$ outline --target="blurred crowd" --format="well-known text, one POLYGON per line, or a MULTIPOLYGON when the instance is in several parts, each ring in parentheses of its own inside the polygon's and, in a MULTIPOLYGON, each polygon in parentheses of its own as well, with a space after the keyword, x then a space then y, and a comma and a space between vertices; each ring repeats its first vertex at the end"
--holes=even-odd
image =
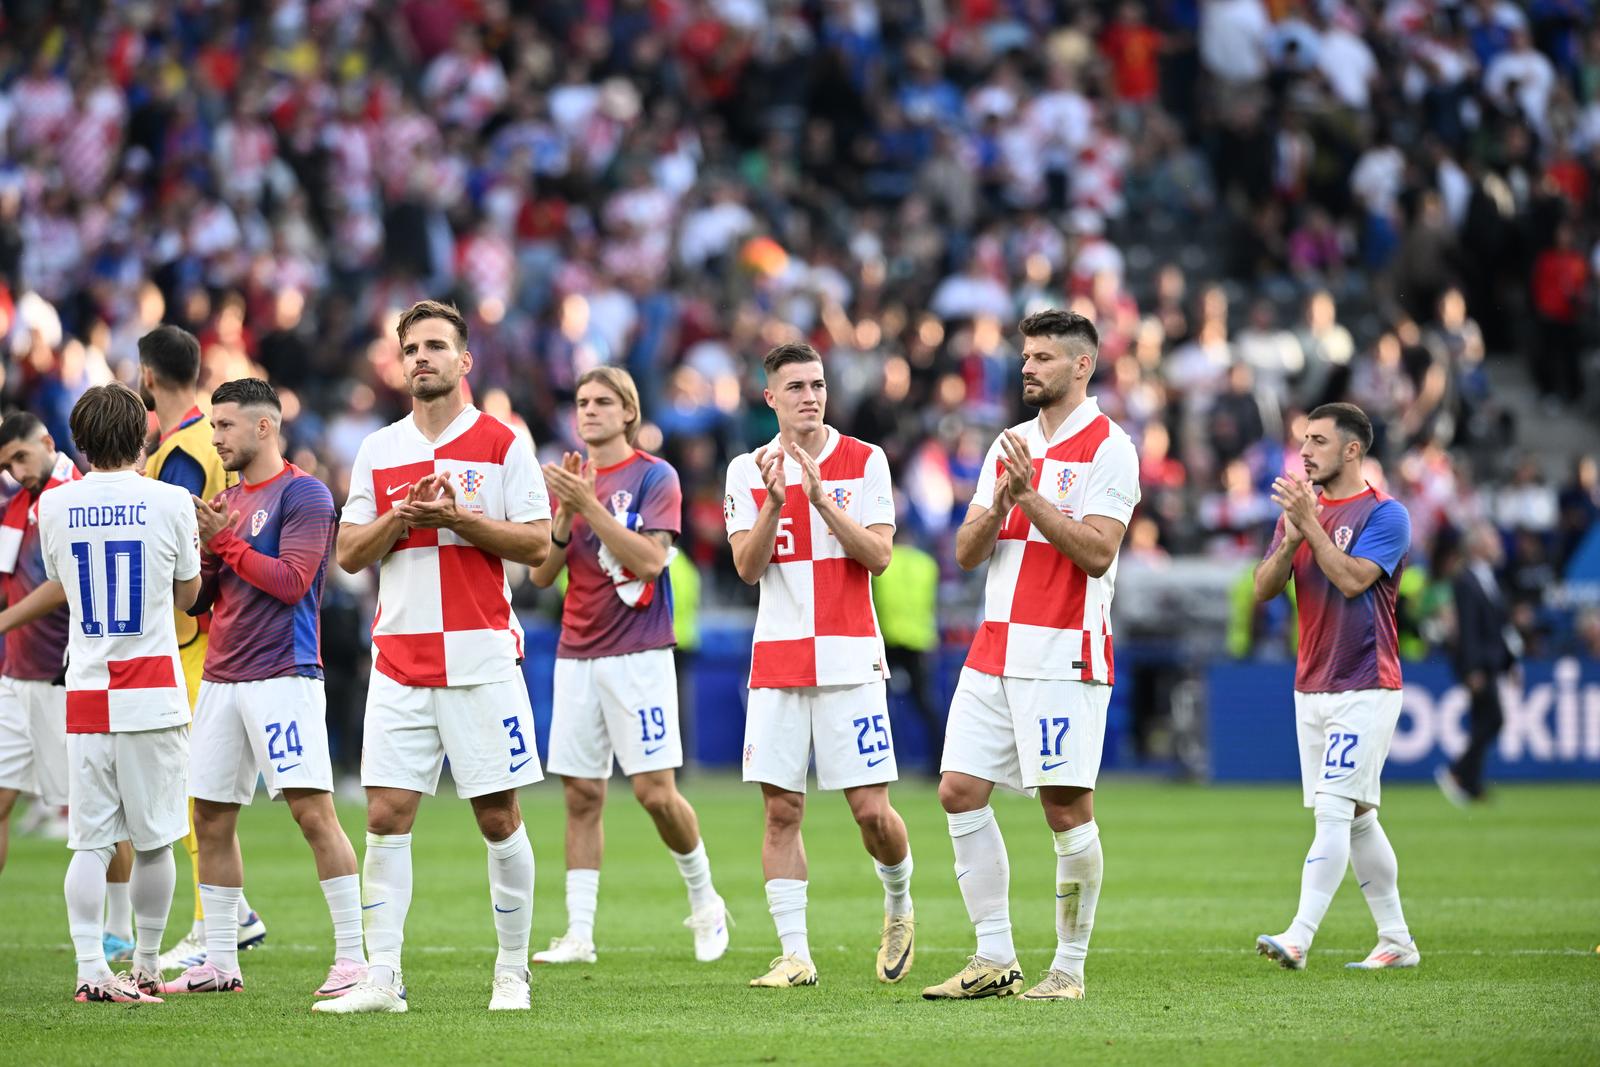
POLYGON ((572 384, 589 366, 623 364, 639 382, 648 420, 640 443, 675 462, 686 486, 685 544, 713 605, 752 595, 729 575, 720 509, 725 462, 776 430, 760 398, 760 356, 772 343, 806 338, 826 355, 832 424, 886 447, 902 498, 904 522, 942 564, 948 603, 972 602, 949 548, 993 432, 1021 418, 1015 321, 1043 305, 1067 305, 1096 319, 1103 339, 1094 393, 1141 447, 1145 498, 1125 551, 1147 564, 1174 554, 1257 555, 1276 516, 1265 489, 1280 470, 1295 469, 1301 414, 1324 399, 1355 399, 1379 427, 1371 478, 1412 506, 1418 566, 1439 570, 1468 520, 1487 517, 1504 531, 1510 580, 1537 612, 1600 510, 1594 459, 1527 454, 1518 435, 1542 417, 1596 411, 1592 351, 1600 228, 1600 35, 1588 0, 1163 0, 1090 3, 1079 0, 145 0, 124 3, 18 0, 0 14, 0 323, 6 404, 37 411, 66 443, 65 416, 84 387, 113 377, 134 380, 137 338, 162 320, 187 326, 204 346, 203 391, 242 374, 267 375, 283 393, 295 461, 343 492, 361 438, 405 410, 394 320, 419 297, 453 298, 469 317, 476 403, 528 431, 545 454, 573 446, 572 384), (1510 405, 1489 386, 1489 358, 1524 364, 1536 400, 1510 405))

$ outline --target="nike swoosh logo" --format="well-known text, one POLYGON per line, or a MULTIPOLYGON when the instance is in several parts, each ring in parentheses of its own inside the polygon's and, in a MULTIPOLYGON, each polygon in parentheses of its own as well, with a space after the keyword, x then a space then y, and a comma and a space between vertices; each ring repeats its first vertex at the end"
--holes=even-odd
POLYGON ((804 971, 798 971, 785 977, 789 984, 794 985, 796 982, 804 977, 804 971))
POLYGON ((282 774, 301 766, 301 763, 296 763, 285 766, 278 766, 275 768, 276 772, 282 774))
POLYGON ((1063 766, 1070 761, 1064 759, 1053 763, 1041 763, 1041 771, 1049 771, 1063 766))
POLYGON ((905 950, 897 963, 891 968, 885 968, 885 977, 892 980, 899 978, 902 970, 911 951, 912 945, 908 942, 905 950))
POLYGON ((187 982, 187 989, 191 992, 202 990, 213 984, 210 978, 197 983, 193 981, 187 982))
POLYGON ((967 875, 971 873, 971 869, 967 869, 958 873, 956 879, 958 882, 967 875))
POLYGON ((381 901, 376 903, 364 905, 362 906, 362 910, 371 910, 386 903, 386 901, 381 901))
MULTIPOLYGON (((960 984, 963 991, 970 991, 981 982, 986 980, 980 977, 969 982, 963 980, 960 984)), ((996 988, 1003 983, 1001 979, 989 979, 987 985, 981 987, 979 991, 992 988, 996 988)))
POLYGON ((1056 893, 1056 899, 1059 900, 1070 899, 1078 894, 1072 893, 1064 894, 1056 893))
POLYGON ((516 912, 520 910, 520 906, 511 908, 503 908, 497 905, 494 905, 494 910, 499 913, 507 914, 516 912))
POLYGON ((400 483, 400 484, 386 487, 385 492, 385 496, 392 496, 402 491, 409 489, 413 483, 400 483))
POLYGON ((1306 866, 1326 859, 1326 857, 1314 857, 1316 858, 1311 858, 1306 861, 1306 866))
POLYGON ((508 769, 508 773, 515 773, 532 761, 532 756, 520 762, 511 764, 508 769))
POLYGON ((874 759, 869 759, 866 764, 868 768, 875 767, 885 761, 890 757, 886 756, 881 756, 874 759))
POLYGON ((647 757, 655 754, 663 750, 667 746, 663 745, 659 745, 652 748, 646 748, 643 754, 647 757))

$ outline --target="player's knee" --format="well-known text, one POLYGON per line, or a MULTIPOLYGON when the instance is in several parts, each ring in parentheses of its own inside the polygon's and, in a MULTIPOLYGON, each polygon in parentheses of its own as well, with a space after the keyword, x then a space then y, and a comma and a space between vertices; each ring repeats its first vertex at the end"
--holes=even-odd
POLYGON ((658 819, 669 814, 675 808, 677 795, 676 789, 663 783, 635 783, 634 790, 637 801, 652 818, 658 819))
POLYGON ((397 806, 369 798, 366 823, 369 833, 380 835, 391 835, 409 833, 411 820, 407 813, 397 806))
POLYGON ((769 833, 797 833, 802 823, 804 803, 803 795, 786 793, 768 795, 765 807, 767 829, 769 833))
POLYGON ((477 823, 480 831, 487 840, 497 842, 505 840, 514 834, 521 822, 519 813, 515 809, 497 807, 479 810, 477 814, 477 823))
POLYGON ((237 811, 235 807, 196 798, 194 802, 193 815, 195 835, 206 840, 221 835, 232 836, 231 816, 237 811))
POLYGON ((578 820, 590 820, 599 818, 604 804, 606 792, 606 784, 604 780, 569 778, 564 780, 564 793, 568 812, 571 817, 578 820))
POLYGON ((941 779, 938 789, 938 796, 942 807, 950 815, 974 810, 983 806, 984 800, 968 785, 950 775, 945 775, 941 779))

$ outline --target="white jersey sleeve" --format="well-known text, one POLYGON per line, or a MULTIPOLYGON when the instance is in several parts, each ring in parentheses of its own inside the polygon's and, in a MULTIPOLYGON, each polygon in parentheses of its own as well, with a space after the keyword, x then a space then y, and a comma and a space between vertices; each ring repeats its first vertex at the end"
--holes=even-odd
POLYGON ((724 511, 727 534, 731 538, 733 534, 753 529, 759 511, 753 490, 762 486, 759 471, 751 454, 746 453, 735 458, 729 465, 726 478, 724 511))
POLYGON ((990 510, 993 506, 997 477, 996 470, 1001 458, 1001 438, 997 437, 986 454, 980 470, 973 496, 972 503, 990 510))
POLYGON ((376 433, 364 439, 358 450, 350 475, 348 496, 340 516, 340 522, 355 525, 364 525, 375 521, 378 516, 373 484, 373 468, 370 450, 376 433))
POLYGON ((1141 497, 1137 451, 1128 435, 1118 432, 1110 435, 1098 450, 1090 469, 1083 499, 1083 514, 1108 516, 1127 526, 1141 497))
POLYGON ((528 440, 518 434, 506 453, 503 463, 504 504, 508 521, 525 523, 551 519, 551 512, 547 486, 528 440))
POLYGON ((865 467, 863 486, 864 499, 863 506, 863 525, 868 527, 880 525, 896 526, 896 516, 890 472, 885 454, 881 448, 873 445, 865 467))
POLYGON ((175 581, 186 581, 199 575, 201 568, 200 546, 196 513, 188 501, 184 501, 182 506, 174 509, 171 517, 174 542, 174 564, 173 577, 175 581))

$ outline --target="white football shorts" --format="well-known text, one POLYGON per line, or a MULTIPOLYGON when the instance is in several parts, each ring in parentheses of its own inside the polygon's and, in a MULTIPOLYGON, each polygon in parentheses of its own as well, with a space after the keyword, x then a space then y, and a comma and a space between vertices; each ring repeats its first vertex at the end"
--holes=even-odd
POLYGON ((317 678, 290 676, 240 683, 202 681, 191 728, 191 755, 188 790, 191 797, 220 803, 249 804, 254 796, 258 772, 265 780, 270 799, 278 799, 285 788, 332 792, 333 779, 327 731, 324 682, 317 678))
POLYGON ((0 677, 0 787, 40 797, 47 806, 60 807, 68 801, 68 769, 66 734, 66 688, 48 681, 24 680, 0 677))
POLYGON ((170 845, 186 836, 189 826, 186 786, 189 749, 189 727, 185 725, 149 731, 110 733, 72 733, 67 738, 69 773, 69 849, 94 851, 128 839, 136 851, 148 851, 170 845))
POLYGON ((1374 689, 1334 693, 1294 693, 1304 806, 1313 808, 1316 793, 1348 798, 1365 807, 1377 807, 1380 802, 1380 778, 1402 707, 1401 690, 1374 689))
POLYGON ((823 790, 840 790, 895 781, 898 777, 884 681, 844 686, 749 689, 743 757, 743 780, 770 784, 790 792, 805 792, 809 767, 814 748, 818 787, 823 790))
POLYGON ((626 776, 683 766, 675 665, 672 650, 664 648, 614 656, 584 659, 556 658, 554 669, 553 704, 547 772, 577 778, 609 778, 614 756, 626 776))
POLYGON ((1111 686, 1064 679, 1034 679, 997 676, 963 667, 951 704, 940 771, 961 773, 1031 795, 1042 785, 1094 789, 1101 761, 1111 686))
POLYGON ((375 670, 371 676, 365 713, 362 773, 363 786, 400 788, 434 795, 446 756, 449 760, 458 796, 469 798, 531 785, 543 779, 537 751, 534 719, 524 678, 519 671, 508 679, 468 686, 444 687, 406 686, 375 670))

